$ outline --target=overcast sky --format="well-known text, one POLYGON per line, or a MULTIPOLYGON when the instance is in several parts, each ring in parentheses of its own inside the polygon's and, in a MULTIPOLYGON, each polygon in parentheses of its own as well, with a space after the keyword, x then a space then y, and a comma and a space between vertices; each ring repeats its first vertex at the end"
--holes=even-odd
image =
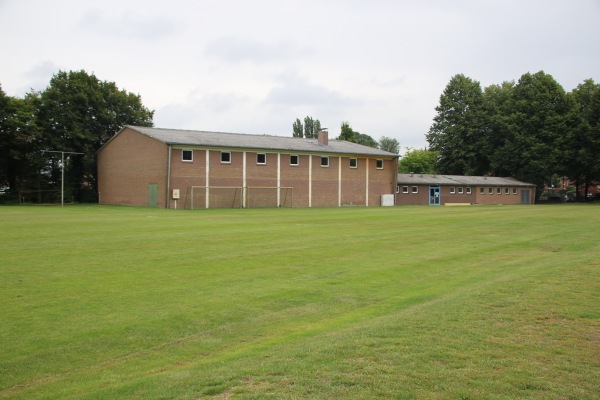
POLYGON ((543 70, 554 77, 568 92, 589 77, 600 82, 600 0, 453 0, 449 1, 335 0, 252 0, 89 1, 73 0, 0 0, 0 84, 7 95, 21 97, 31 89, 43 90, 57 71, 82 70, 95 74, 101 80, 115 82, 119 88, 141 95, 144 106, 155 110, 154 123, 158 127, 291 136, 293 120, 310 115, 337 137, 342 121, 348 121, 353 129, 379 140, 383 136, 396 138, 403 147, 423 148, 427 145, 425 138, 443 90, 453 75, 462 73, 486 86, 520 78, 521 74, 543 70))

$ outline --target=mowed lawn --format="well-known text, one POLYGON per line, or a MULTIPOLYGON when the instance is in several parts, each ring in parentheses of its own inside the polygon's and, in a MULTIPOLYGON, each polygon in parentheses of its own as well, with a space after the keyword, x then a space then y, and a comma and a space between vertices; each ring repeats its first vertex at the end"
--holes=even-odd
POLYGON ((538 205, 534 206, 419 207, 231 210, 194 211, 98 206, 40 207, 0 206, 0 397, 22 399, 50 398, 104 399, 123 398, 146 399, 302 399, 361 399, 384 398, 411 399, 597 399, 600 395, 600 205, 538 205))

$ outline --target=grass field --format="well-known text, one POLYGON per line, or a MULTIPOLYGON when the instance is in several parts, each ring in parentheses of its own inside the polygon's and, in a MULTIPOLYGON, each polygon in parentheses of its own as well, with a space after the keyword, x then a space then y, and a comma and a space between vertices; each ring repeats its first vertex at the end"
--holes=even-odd
POLYGON ((553 206, 426 207, 224 210, 191 211, 99 206, 43 207, 0 207, 0 397, 22 399, 51 398, 111 399, 116 398, 159 399, 341 398, 454 399, 598 399, 600 392, 600 205, 557 205, 553 206))

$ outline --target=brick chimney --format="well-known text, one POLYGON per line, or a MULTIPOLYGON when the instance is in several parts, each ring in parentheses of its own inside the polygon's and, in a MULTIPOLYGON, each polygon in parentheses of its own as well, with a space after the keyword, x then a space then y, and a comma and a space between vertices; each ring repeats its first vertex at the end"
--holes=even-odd
POLYGON ((322 145, 328 145, 328 131, 324 129, 323 129, 318 132, 318 143, 322 145))

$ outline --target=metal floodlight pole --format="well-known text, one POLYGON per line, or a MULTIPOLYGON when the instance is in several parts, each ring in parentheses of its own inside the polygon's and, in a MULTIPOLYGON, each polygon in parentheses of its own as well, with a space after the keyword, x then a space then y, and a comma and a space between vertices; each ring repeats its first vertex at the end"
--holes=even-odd
POLYGON ((85 153, 77 152, 57 151, 43 151, 43 153, 47 152, 52 153, 61 153, 61 207, 64 207, 64 155, 67 154, 83 154, 85 153))

